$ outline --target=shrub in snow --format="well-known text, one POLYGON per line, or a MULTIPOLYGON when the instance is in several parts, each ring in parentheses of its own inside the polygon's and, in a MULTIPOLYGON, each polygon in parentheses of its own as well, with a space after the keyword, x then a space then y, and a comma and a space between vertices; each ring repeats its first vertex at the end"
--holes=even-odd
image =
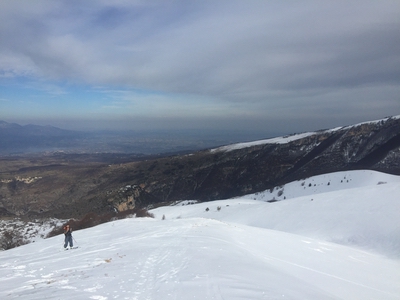
POLYGON ((138 211, 137 209, 136 216, 137 217, 149 217, 154 218, 154 214, 150 213, 145 209, 139 209, 138 211))
POLYGON ((23 245, 28 244, 29 242, 25 240, 21 234, 18 231, 14 230, 6 230, 1 233, 0 238, 0 249, 2 250, 6 250, 14 248, 23 245))

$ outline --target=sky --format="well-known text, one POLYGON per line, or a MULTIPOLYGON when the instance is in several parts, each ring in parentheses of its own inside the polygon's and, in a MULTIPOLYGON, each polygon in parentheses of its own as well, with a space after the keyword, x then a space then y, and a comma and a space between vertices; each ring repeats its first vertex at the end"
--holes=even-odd
MULTIPOLYGON (((400 177, 366 170, 325 174, 290 183, 279 188, 288 199, 272 203, 264 202, 271 193, 267 191, 245 197, 186 205, 191 201, 183 201, 175 206, 160 207, 151 211, 155 218, 130 218, 110 222, 82 230, 73 230, 74 249, 65 251, 63 234, 5 251, 0 251, 0 298, 5 299, 138 299, 238 299, 248 300, 271 299, 400 299, 400 261, 399 251, 400 241, 398 212, 400 208, 400 177)), ((31 222, 30 233, 37 229, 31 222)))
POLYGON ((182 0, 152 1, 130 0, 97 1, 3 0, 0 4, 0 120, 22 124, 52 125, 67 129, 122 129, 145 130, 172 129, 221 130, 260 132, 266 137, 336 127, 400 114, 400 2, 396 0, 370 1, 361 0, 347 1, 244 1, 228 0, 212 1, 182 0))

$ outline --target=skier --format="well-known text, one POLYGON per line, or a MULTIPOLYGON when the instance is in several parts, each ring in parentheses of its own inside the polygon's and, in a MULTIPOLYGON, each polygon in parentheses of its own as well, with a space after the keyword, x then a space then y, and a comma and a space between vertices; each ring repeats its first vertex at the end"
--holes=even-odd
POLYGON ((72 227, 71 229, 68 223, 64 228, 64 232, 65 238, 64 248, 67 249, 67 246, 69 242, 70 248, 74 247, 73 246, 72 229, 72 227))

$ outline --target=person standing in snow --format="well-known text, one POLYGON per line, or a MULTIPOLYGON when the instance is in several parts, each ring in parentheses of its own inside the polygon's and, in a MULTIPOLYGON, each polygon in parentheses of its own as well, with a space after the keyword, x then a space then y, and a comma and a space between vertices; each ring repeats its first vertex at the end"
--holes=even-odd
POLYGON ((69 243, 71 249, 73 246, 72 229, 68 224, 64 227, 64 231, 65 239, 64 248, 68 248, 67 247, 69 243))

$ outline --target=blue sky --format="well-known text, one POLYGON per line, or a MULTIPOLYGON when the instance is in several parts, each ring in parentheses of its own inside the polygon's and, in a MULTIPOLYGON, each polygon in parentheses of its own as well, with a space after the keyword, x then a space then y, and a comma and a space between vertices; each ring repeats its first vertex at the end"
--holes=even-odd
POLYGON ((207 129, 258 131, 270 136, 334 127, 400 114, 400 1, 394 1, 180 1, 105 1, 41 1, 4 0, 0 2, 0 120, 25 124, 51 125, 69 129, 207 129))

